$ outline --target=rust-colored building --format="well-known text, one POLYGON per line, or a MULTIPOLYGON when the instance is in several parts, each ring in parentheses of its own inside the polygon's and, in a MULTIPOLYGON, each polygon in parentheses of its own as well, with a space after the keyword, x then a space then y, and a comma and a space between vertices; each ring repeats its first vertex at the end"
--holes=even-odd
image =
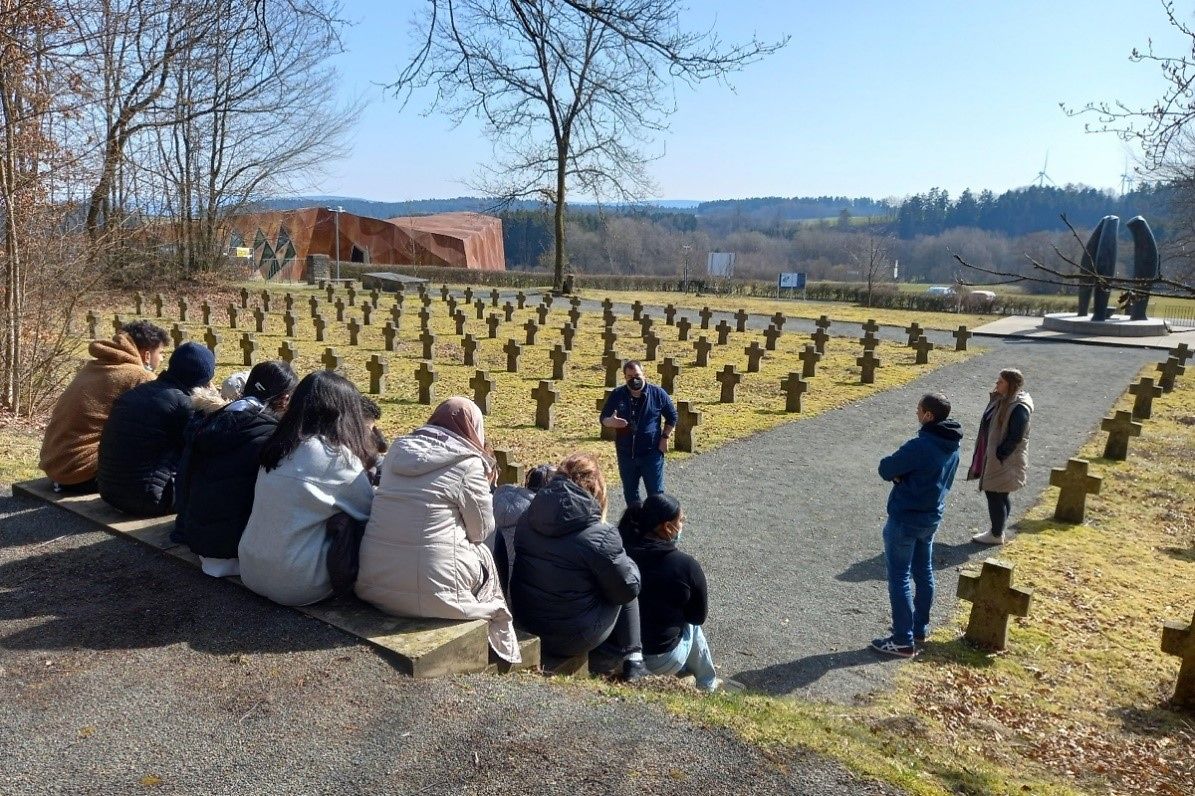
POLYGON ((321 208, 307 208, 287 211, 266 211, 238 216, 232 220, 230 248, 251 251, 250 257, 263 278, 302 281, 306 276, 307 255, 317 254, 347 262, 389 265, 441 266, 485 270, 505 270, 502 224, 496 217, 464 212, 384 220, 321 208))

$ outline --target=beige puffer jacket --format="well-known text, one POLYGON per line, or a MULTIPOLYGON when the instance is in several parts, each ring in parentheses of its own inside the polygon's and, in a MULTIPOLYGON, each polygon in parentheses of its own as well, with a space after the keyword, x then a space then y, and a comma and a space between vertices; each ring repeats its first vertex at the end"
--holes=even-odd
POLYGON ((1028 465, 1027 450, 1034 404, 1030 395, 1022 391, 1006 399, 1002 399, 994 392, 985 413, 995 404, 999 405, 988 428, 986 451, 979 476, 979 490, 1006 493, 1014 492, 1025 485, 1028 465), (1014 408, 1019 405, 1025 406, 1030 414, 1022 439, 1015 449, 1001 462, 996 454, 997 448, 1004 440, 1007 433, 1009 418, 1014 408))

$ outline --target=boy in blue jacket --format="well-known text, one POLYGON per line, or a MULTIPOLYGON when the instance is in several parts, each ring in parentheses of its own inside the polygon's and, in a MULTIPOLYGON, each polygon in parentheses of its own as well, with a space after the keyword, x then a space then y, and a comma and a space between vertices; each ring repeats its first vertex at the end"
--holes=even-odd
POLYGON ((952 485, 959 462, 959 450, 962 433, 960 424, 949 418, 951 404, 942 394, 926 394, 917 404, 917 419, 921 426, 918 435, 904 444, 894 453, 881 460, 878 470, 882 478, 893 483, 887 506, 888 519, 883 531, 889 595, 892 613, 892 635, 874 640, 870 646, 879 653, 912 659, 917 653, 917 643, 925 640, 934 593, 934 577, 932 563, 933 538, 944 513, 946 498, 952 485), (910 578, 916 586, 916 597, 910 591, 910 578))

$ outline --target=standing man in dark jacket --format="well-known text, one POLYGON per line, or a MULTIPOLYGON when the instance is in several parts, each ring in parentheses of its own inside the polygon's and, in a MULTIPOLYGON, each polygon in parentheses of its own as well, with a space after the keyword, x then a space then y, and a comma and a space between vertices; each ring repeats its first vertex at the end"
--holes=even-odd
POLYGON ((677 422, 677 412, 671 398, 663 388, 646 382, 641 362, 630 360, 623 365, 625 385, 614 390, 606 402, 599 419, 603 426, 615 429, 615 442, 618 466, 627 507, 640 504, 639 482, 642 478, 647 496, 664 492, 664 456, 668 446, 668 440, 677 422))
POLYGON ((953 483, 959 460, 961 426, 949 417, 951 405, 942 394, 926 394, 917 405, 917 418, 921 426, 919 434, 879 463, 879 476, 893 484, 887 506, 888 518, 883 535, 889 594, 893 619, 891 636, 874 640, 870 646, 880 653, 909 658, 917 654, 916 643, 925 640, 934 594, 934 578, 932 564, 933 538, 944 513, 946 498, 953 483), (916 586, 915 599, 910 591, 910 577, 916 586))
POLYGON ((171 356, 167 370, 156 380, 139 385, 120 396, 115 402, 102 433, 99 446, 97 479, 101 498, 117 509, 136 516, 158 516, 172 513, 174 503, 174 476, 184 445, 184 431, 193 413, 191 393, 195 388, 208 385, 214 374, 215 359, 209 349, 192 341, 178 347, 171 356))

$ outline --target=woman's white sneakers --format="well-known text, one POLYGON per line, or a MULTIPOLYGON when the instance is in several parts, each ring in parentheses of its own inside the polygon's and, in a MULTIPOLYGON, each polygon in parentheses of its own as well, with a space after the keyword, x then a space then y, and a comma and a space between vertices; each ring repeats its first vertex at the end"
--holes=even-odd
POLYGON ((1005 535, 997 536, 988 531, 983 533, 975 535, 971 537, 972 542, 980 544, 997 546, 1005 544, 1005 535))

